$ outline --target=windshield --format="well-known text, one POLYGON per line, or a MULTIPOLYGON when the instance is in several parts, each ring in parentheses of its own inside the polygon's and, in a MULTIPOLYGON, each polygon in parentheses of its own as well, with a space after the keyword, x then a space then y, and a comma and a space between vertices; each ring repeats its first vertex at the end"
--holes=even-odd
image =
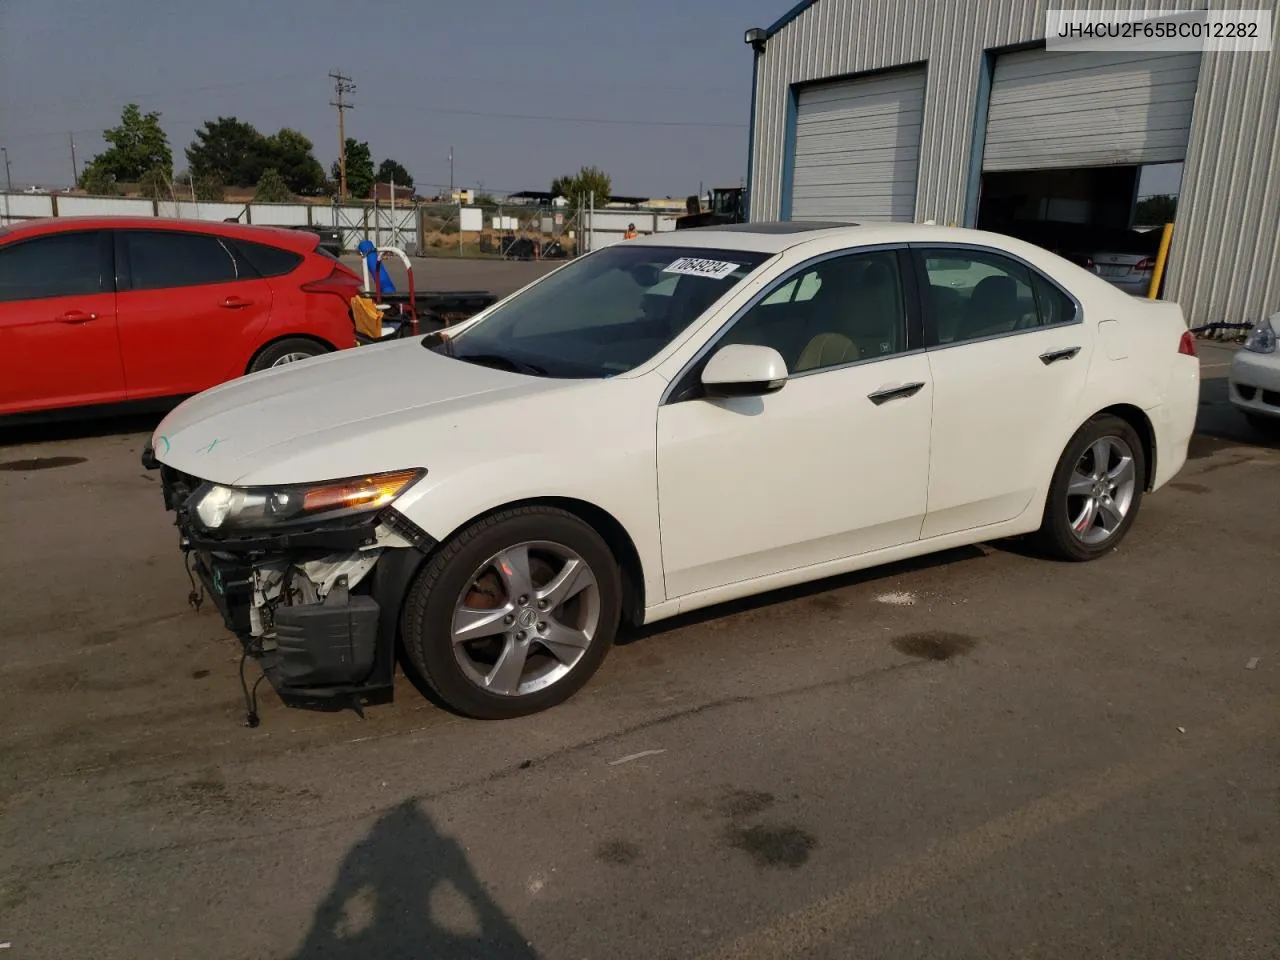
POLYGON ((695 248, 642 246, 624 242, 577 260, 517 296, 469 328, 448 339, 433 335, 423 342, 428 348, 463 360, 541 376, 561 378, 599 378, 617 375, 647 362, 768 257, 763 253, 695 248))

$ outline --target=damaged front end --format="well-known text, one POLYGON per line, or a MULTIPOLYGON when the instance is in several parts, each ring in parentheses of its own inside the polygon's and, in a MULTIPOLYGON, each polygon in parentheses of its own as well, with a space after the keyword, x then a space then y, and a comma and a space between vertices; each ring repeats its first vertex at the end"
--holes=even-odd
MULTIPOLYGON (((395 498, 424 474, 419 470, 306 485, 265 488, 235 488, 216 485, 158 462, 149 446, 143 453, 143 466, 160 471, 166 508, 174 512, 197 606, 205 595, 212 599, 228 628, 240 639, 246 657, 259 660, 264 676, 288 705, 333 708, 388 702, 392 697, 397 629, 401 604, 411 579, 435 542, 390 505, 395 498)), ((250 725, 256 725, 255 701, 245 691, 250 725)))

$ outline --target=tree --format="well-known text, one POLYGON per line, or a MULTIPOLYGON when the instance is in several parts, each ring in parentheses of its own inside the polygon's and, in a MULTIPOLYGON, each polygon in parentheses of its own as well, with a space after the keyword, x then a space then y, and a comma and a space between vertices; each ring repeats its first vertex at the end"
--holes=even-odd
POLYGON ((172 152, 159 122, 160 114, 155 112, 142 113, 138 105, 131 103, 123 107, 120 125, 104 131, 103 138, 109 145, 107 149, 89 161, 81 178, 81 186, 86 188, 91 170, 98 171, 93 175, 112 177, 115 181, 139 182, 148 171, 158 168, 167 176, 171 173, 173 164, 172 152))
POLYGON ((116 178, 95 161, 86 166, 80 176, 79 186, 91 195, 100 196, 114 196, 118 194, 119 190, 116 184, 116 178))
POLYGON ((172 190, 169 178, 164 170, 159 167, 154 167, 144 173, 139 180, 139 192, 141 196, 152 199, 166 199, 172 196, 172 190))
POLYGON ((258 184, 253 198, 254 202, 290 202, 293 198, 283 177, 275 168, 268 168, 264 172, 258 184))
POLYGON ((404 187, 412 189, 414 184, 413 177, 404 166, 394 159, 387 158, 382 161, 377 170, 376 177, 377 182, 384 183, 394 182, 397 187, 404 187))
MULTIPOLYGON (((369 197, 373 186, 375 171, 368 142, 357 141, 353 138, 347 138, 345 142, 346 168, 346 181, 349 195, 357 198, 364 199, 369 197)), ((336 160, 332 167, 333 180, 340 183, 340 163, 336 160)))
POLYGON ((204 176, 215 176, 224 184, 240 187, 252 186, 260 179, 267 165, 268 146, 266 138, 251 124, 229 117, 219 117, 213 121, 206 121, 185 151, 192 176, 198 179, 204 176))
POLYGON ((1135 225, 1142 226, 1158 226, 1174 221, 1176 210, 1177 199, 1175 195, 1162 194, 1148 197, 1138 202, 1135 209, 1135 225))
POLYGON ((223 181, 215 174, 205 174, 194 179, 192 189, 197 202, 222 202, 225 197, 225 191, 223 181))
POLYGON ((577 174, 558 178, 552 182, 552 195, 565 197, 571 209, 590 206, 593 193, 596 206, 601 207, 607 204, 611 195, 611 178, 595 166, 581 168, 577 174))
POLYGON ((265 139, 265 153, 268 164, 276 170, 291 192, 314 197, 324 192, 326 184, 325 174, 322 166, 312 153, 313 145, 309 139, 297 131, 287 128, 283 128, 275 134, 265 139))

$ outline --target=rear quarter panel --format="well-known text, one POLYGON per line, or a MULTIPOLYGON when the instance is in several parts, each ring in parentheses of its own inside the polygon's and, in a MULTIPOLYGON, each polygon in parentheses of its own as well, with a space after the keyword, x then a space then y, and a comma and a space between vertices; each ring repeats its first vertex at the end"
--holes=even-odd
POLYGON ((1081 422, 1102 409, 1123 404, 1139 407, 1151 423, 1155 436, 1156 469, 1152 489, 1162 486, 1183 467, 1199 404, 1199 363, 1197 358, 1178 353, 1180 338, 1187 328, 1181 308, 1175 303, 1139 299, 1117 292, 1115 297, 1099 302, 1098 347, 1093 357, 1085 406, 1081 412, 1081 422))
POLYGON ((356 344, 349 306, 336 295, 307 293, 301 289, 303 284, 329 276, 334 262, 312 252, 292 273, 270 279, 274 298, 270 321, 255 343, 247 345, 239 373, 244 373, 253 359, 267 344, 289 337, 302 337, 320 341, 335 349, 346 349, 356 344))

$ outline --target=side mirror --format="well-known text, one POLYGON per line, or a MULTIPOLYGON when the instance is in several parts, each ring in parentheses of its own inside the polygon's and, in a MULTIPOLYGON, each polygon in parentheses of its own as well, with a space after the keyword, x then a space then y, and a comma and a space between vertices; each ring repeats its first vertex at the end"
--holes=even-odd
POLYGON ((705 366, 700 379, 709 397, 719 398, 757 396, 776 392, 786 385, 788 373, 783 357, 773 348, 756 345, 730 344, 717 351, 705 366))

